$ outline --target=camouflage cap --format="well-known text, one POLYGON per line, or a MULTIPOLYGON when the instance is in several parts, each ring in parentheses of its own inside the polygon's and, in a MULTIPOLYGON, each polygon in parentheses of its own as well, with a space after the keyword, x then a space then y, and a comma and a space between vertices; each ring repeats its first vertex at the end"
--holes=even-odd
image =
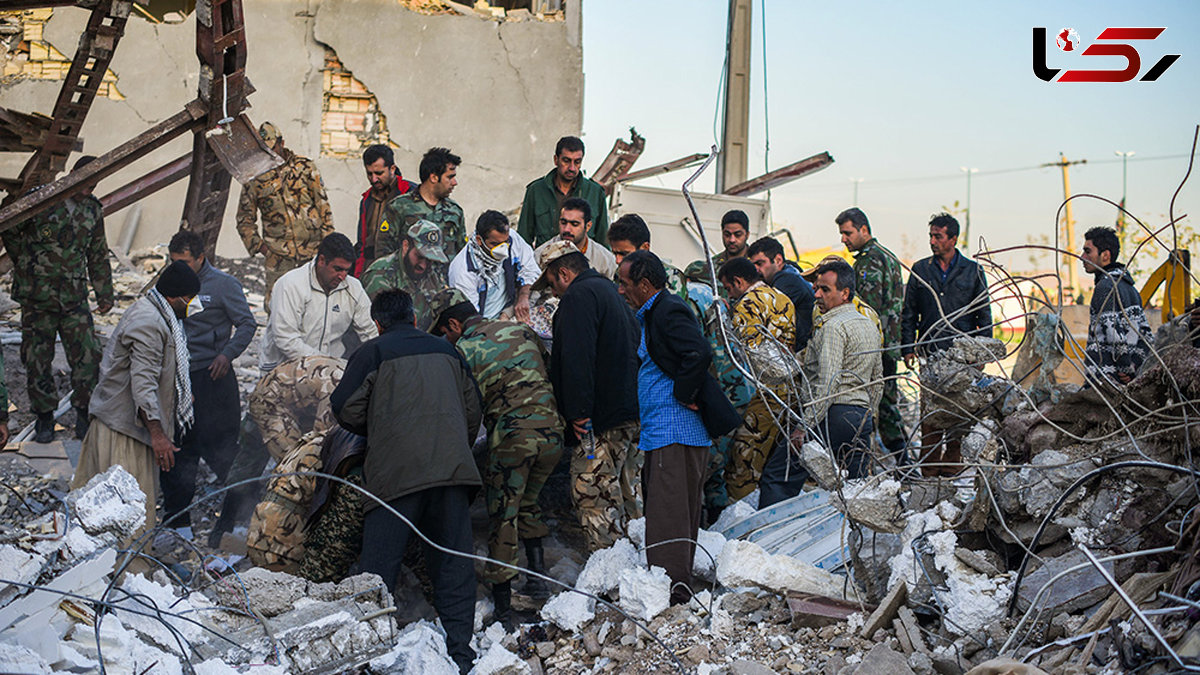
POLYGON ((422 219, 418 221, 408 229, 407 233, 414 243, 419 253, 423 256, 432 261, 444 264, 450 262, 443 250, 443 233, 437 225, 427 220, 422 219))
POLYGON ((807 269, 802 270, 800 273, 802 277, 811 282, 815 280, 817 276, 817 269, 822 265, 828 262, 840 261, 841 262, 846 262, 844 257, 835 254, 831 254, 826 256, 815 265, 807 269))
POLYGON ((709 264, 707 260, 696 260, 689 264, 683 271, 684 276, 689 280, 707 283, 711 283, 711 274, 709 264))
POLYGON ((537 249, 538 265, 543 272, 530 288, 534 291, 542 291, 550 284, 546 274, 547 267, 556 260, 571 253, 581 253, 573 242, 559 238, 554 238, 547 242, 537 249))
POLYGON ((269 147, 273 147, 276 142, 282 135, 274 124, 268 121, 262 123, 259 128, 258 131, 260 137, 269 147))
POLYGON ((435 328, 440 323, 442 315, 446 311, 463 303, 471 304, 470 301, 461 290, 452 287, 441 290, 430 299, 428 305, 428 312, 432 320, 429 332, 433 333, 435 328))

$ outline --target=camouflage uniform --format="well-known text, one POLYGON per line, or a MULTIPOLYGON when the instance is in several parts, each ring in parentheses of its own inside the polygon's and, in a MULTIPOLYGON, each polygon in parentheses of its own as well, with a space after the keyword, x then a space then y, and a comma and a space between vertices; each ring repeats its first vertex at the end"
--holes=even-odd
POLYGON ((260 431, 267 450, 273 458, 279 460, 292 451, 299 443, 302 436, 310 431, 323 433, 336 424, 328 398, 341 379, 347 361, 324 355, 311 355, 282 362, 260 380, 248 401, 249 414, 260 431))
POLYGON ((441 290, 447 286, 446 265, 441 265, 431 262, 425 275, 415 279, 408 275, 401 250, 377 259, 370 265, 362 277, 363 287, 368 296, 372 298, 380 291, 388 289, 402 289, 411 296, 418 329, 424 331, 428 329, 434 317, 430 316, 429 301, 441 290))
MULTIPOLYGON (((669 264, 663 263, 667 273, 666 289, 668 292, 677 296, 686 302, 689 302, 686 278, 681 270, 669 264)), ((695 312, 696 308, 689 303, 689 304, 695 312)))
MULTIPOLYGON (((443 233, 443 249, 447 258, 452 260, 459 251, 466 246, 467 235, 463 210, 455 201, 448 197, 444 198, 435 206, 431 206, 421 197, 419 189, 415 189, 392 200, 385 209, 376 240, 376 255, 380 257, 399 251, 405 232, 420 220, 426 220, 440 227, 443 233)), ((445 277, 445 265, 435 265, 439 269, 445 277)))
POLYGON ((641 472, 644 455, 636 448, 640 428, 638 422, 629 422, 596 434, 590 434, 582 440, 571 458, 572 497, 580 518, 589 552, 609 547, 625 536, 630 522, 643 516, 641 485, 641 472))
MULTIPOLYGON (((304 537, 304 555, 299 565, 297 575, 318 583, 339 582, 348 576, 351 567, 361 554, 363 531, 363 494, 351 487, 340 483, 334 483, 331 487, 328 503, 317 520, 309 524, 304 537)), ((360 487, 364 485, 362 464, 348 470, 344 478, 350 483, 360 487)))
MULTIPOLYGON (((514 322, 481 319, 466 326, 456 346, 470 366, 483 398, 484 422, 488 430, 488 453, 484 475, 487 508, 490 521, 489 558, 517 565, 519 539, 538 539, 550 533, 542 519, 538 498, 543 485, 562 455, 562 423, 547 374, 547 355, 540 339, 530 327, 514 322)), ((488 563, 483 578, 493 584, 506 582, 516 576, 516 570, 488 563)))
POLYGON ((95 197, 89 195, 79 198, 67 198, 52 210, 24 221, 2 235, 13 262, 13 297, 22 307, 22 331, 21 358, 28 374, 28 389, 31 407, 34 413, 49 413, 57 409, 58 399, 52 368, 56 336, 60 336, 71 369, 72 405, 79 409, 86 409, 93 389, 98 381, 101 350, 94 333, 88 302, 89 279, 98 303, 112 305, 114 296, 101 204, 95 197))
MULTIPOLYGON (((734 431, 726 476, 726 486, 729 498, 735 500, 743 498, 756 488, 768 456, 779 434, 779 426, 775 419, 777 403, 762 391, 747 404, 743 425, 734 431)), ((733 310, 732 322, 743 344, 750 349, 761 348, 767 341, 769 335, 790 349, 795 343, 795 307, 787 296, 762 282, 756 282, 738 301, 733 310)), ((781 385, 773 390, 781 397, 786 396, 786 387, 781 385)))
POLYGON ((266 294, 264 302, 269 312, 271 291, 276 281, 284 274, 299 267, 313 258, 322 239, 334 231, 332 214, 323 182, 313 161, 297 155, 286 148, 280 151, 286 162, 268 171, 249 182, 242 189, 236 213, 236 228, 249 254, 254 257, 265 243, 266 294), (256 225, 256 210, 263 223, 261 236, 256 225))
POLYGON ((900 317, 903 309, 904 291, 900 263, 893 253, 881 245, 876 238, 872 238, 861 248, 855 252, 854 269, 857 277, 856 298, 860 298, 878 314, 884 349, 883 356, 885 382, 877 416, 881 439, 885 447, 893 449, 903 446, 906 436, 899 408, 898 384, 894 377, 900 356, 900 317))
POLYGON ((311 475, 283 475, 291 473, 322 471, 321 450, 325 437, 323 432, 307 433, 280 461, 273 473, 263 498, 254 511, 246 537, 247 555, 255 565, 271 570, 296 574, 305 556, 305 529, 307 514, 316 485, 316 477, 311 475))

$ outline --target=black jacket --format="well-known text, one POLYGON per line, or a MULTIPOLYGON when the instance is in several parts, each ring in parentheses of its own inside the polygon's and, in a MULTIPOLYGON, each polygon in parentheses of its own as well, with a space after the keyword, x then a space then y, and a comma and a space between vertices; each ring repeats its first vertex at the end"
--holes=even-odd
POLYGON ((950 347, 954 338, 962 334, 984 337, 992 337, 992 322, 990 300, 984 275, 981 267, 956 251, 955 260, 944 284, 934 255, 914 263, 906 288, 901 321, 901 353, 905 355, 916 352, 927 355, 950 347))
POLYGON ((575 419, 590 418, 594 432, 602 432, 627 422, 638 420, 637 380, 639 331, 633 314, 618 293, 614 283, 591 268, 578 275, 563 294, 553 320, 553 348, 550 361, 550 376, 560 411, 566 421, 568 446, 577 443, 569 423, 575 419))
POLYGON ((674 382, 674 396, 682 405, 696 403, 707 431, 712 438, 723 436, 741 424, 742 419, 709 370, 712 358, 712 348, 703 333, 695 315, 683 300, 668 291, 662 291, 643 317, 645 326, 646 348, 650 358, 658 368, 674 382))
MULTIPOLYGON (((480 396, 469 367, 451 343, 401 323, 362 345, 349 359, 342 380, 329 398, 335 415, 345 429, 367 437, 364 477, 365 487, 385 502, 428 488, 455 485, 479 486, 482 482, 470 449, 482 419, 480 396)), ((372 500, 366 500, 366 511, 378 505, 372 500)))
POLYGON ((796 314, 796 332, 795 349, 798 353, 807 345, 812 333, 812 320, 815 295, 811 284, 801 276, 798 270, 790 261, 786 261, 783 269, 771 279, 771 286, 783 293, 792 301, 796 314))

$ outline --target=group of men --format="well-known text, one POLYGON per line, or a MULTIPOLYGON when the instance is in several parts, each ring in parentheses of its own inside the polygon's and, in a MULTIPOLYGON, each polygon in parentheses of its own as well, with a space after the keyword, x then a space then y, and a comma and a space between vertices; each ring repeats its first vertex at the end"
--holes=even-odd
MULTIPOLYGON (((148 494, 146 529, 156 522, 155 496, 162 483, 164 520, 186 536, 199 459, 231 485, 259 475, 269 455, 279 459, 340 423, 346 437, 360 437, 354 480, 368 495, 335 486, 330 502, 350 505, 309 512, 312 541, 352 531, 361 571, 378 573, 392 590, 414 534, 432 545, 423 547, 450 655, 465 672, 471 666, 475 578, 469 504, 481 487, 489 516, 489 561, 484 570, 500 619, 509 619, 521 548, 525 550, 526 594, 547 596, 543 539, 549 532, 539 506, 540 488, 568 452, 572 498, 589 552, 627 536, 629 522, 645 515, 647 559, 669 573, 672 603, 689 600, 696 531, 730 501, 759 491, 759 508, 800 493, 808 475, 796 459, 799 444, 818 439, 852 478, 871 473, 873 437, 902 464, 910 446, 898 406, 897 369, 948 348, 957 335, 992 335, 988 284, 980 266, 957 251, 958 222, 942 212, 929 220, 930 256, 914 264, 906 285, 896 257, 874 237, 866 214, 852 207, 833 219, 854 263, 833 256, 801 270, 771 236, 750 242, 750 220, 736 209, 721 219, 723 251, 679 270, 656 255, 645 220, 629 213, 609 224, 604 190, 579 171, 585 147, 577 137, 557 143, 552 171, 528 184, 516 229, 502 212, 487 210, 469 231, 452 196, 462 159, 446 148, 431 148, 420 161, 418 184, 403 179, 387 146, 370 146, 362 157, 370 188, 361 196, 356 242, 333 230, 333 215, 314 163, 287 150, 278 129, 267 122, 258 133, 286 161, 245 186, 238 207, 238 229, 249 253, 265 255, 269 318, 259 344, 261 379, 245 422, 232 363, 252 342, 258 327, 239 282, 208 262, 204 238, 182 230, 169 243, 170 262, 149 292, 127 309, 100 355, 87 302, 89 282, 101 313, 114 304, 99 202, 81 196, 4 234, 15 264, 14 296, 23 308, 23 350, 39 441, 52 439, 55 395, 49 364, 55 334, 61 333, 71 366, 82 456, 73 483, 79 485, 116 463, 126 467, 148 494), (479 459, 471 451, 482 426, 486 450, 479 459), (261 439, 259 450, 245 448, 247 436, 261 439)), ((1097 280, 1087 352, 1089 372, 1109 385, 1128 382, 1148 353, 1148 327, 1110 229, 1088 231, 1083 259, 1097 280)), ((923 425, 918 461, 927 476, 962 470, 953 434, 923 425)), ((227 499, 217 531, 242 507, 227 499)), ((321 458, 339 467, 349 455, 328 456, 329 441, 321 458)))

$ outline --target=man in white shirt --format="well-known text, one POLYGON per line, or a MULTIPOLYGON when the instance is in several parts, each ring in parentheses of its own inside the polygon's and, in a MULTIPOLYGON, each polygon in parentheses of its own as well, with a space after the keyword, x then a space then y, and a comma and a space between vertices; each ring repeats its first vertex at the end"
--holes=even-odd
POLYGON ((348 350, 343 338, 352 331, 361 343, 379 335, 370 315, 370 301, 359 280, 348 275, 354 264, 355 252, 350 240, 343 234, 336 233, 326 236, 321 242, 315 259, 284 275, 277 281, 272 291, 270 318, 264 333, 259 365, 265 373, 281 361, 316 354, 345 358, 348 350))
POLYGON ((475 227, 475 235, 450 263, 448 271, 448 283, 462 292, 486 319, 503 318, 529 322, 531 286, 541 274, 532 247, 515 231, 511 230, 507 217, 498 211, 489 210, 480 215, 475 227))
POLYGON ((551 243, 563 240, 570 241, 587 258, 591 268, 607 279, 615 280, 617 272, 617 265, 615 257, 612 252, 589 236, 593 224, 591 205, 584 199, 574 197, 563 202, 559 222, 559 235, 551 239, 538 248, 539 253, 551 243))

